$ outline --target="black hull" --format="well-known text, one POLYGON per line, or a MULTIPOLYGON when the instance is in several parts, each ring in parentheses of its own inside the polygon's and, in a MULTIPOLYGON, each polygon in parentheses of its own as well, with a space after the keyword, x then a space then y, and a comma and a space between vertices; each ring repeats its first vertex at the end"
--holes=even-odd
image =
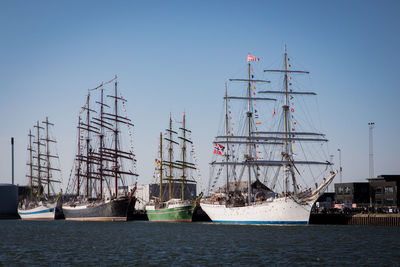
POLYGON ((135 197, 132 198, 128 198, 113 200, 109 202, 105 203, 93 203, 91 206, 90 204, 84 207, 78 205, 74 207, 75 206, 65 205, 63 207, 63 212, 66 220, 85 221, 125 221, 133 219, 134 206, 136 201, 135 197))

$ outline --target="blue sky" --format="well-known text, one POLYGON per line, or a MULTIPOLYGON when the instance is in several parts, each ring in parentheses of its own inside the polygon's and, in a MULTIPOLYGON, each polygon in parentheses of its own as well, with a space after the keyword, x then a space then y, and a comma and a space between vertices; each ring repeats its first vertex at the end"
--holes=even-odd
POLYGON ((261 58, 257 66, 260 70, 281 60, 284 43, 288 45, 288 53, 304 68, 311 72, 313 89, 317 92, 323 130, 330 140, 329 147, 336 163, 338 158, 337 148, 342 148, 343 181, 363 181, 368 175, 368 121, 376 122, 374 133, 375 174, 400 174, 398 134, 400 130, 398 113, 399 91, 398 72, 400 37, 398 33, 400 5, 398 1, 158 1, 4 1, 0 1, 0 113, 0 182, 10 182, 10 136, 16 138, 16 182, 25 185, 27 133, 37 119, 42 120, 47 116, 56 124, 54 132, 57 139, 64 180, 68 180, 74 154, 77 115, 89 88, 118 75, 121 91, 128 100, 128 112, 135 125, 134 140, 141 183, 151 182, 159 132, 167 126, 169 112, 179 115, 184 109, 187 113, 188 125, 193 131, 193 139, 196 144, 202 176, 208 177, 208 164, 211 159, 213 137, 217 134, 225 82, 229 77, 245 75, 247 52, 261 58))

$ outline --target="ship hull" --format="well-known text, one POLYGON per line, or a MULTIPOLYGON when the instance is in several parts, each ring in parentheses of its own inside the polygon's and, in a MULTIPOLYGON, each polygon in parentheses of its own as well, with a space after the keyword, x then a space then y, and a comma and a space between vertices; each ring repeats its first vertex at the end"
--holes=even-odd
POLYGON ((108 202, 95 203, 80 205, 63 205, 63 212, 66 220, 75 221, 124 221, 131 220, 133 216, 134 207, 136 200, 135 196, 131 198, 113 200, 108 202))
POLYGON ((149 221, 164 222, 190 222, 192 221, 193 213, 195 206, 193 205, 182 205, 180 206, 172 207, 168 208, 154 209, 154 207, 146 207, 146 211, 147 215, 149 221))
POLYGON ((253 224, 308 224, 311 210, 314 201, 303 204, 300 204, 289 198, 275 198, 271 201, 267 201, 259 203, 254 203, 253 205, 240 207, 226 207, 226 205, 201 203, 201 207, 203 210, 210 218, 213 222, 222 223, 253 224))
POLYGON ((49 203, 51 204, 46 204, 40 205, 32 209, 18 209, 18 213, 22 220, 54 220, 58 217, 57 213, 61 213, 57 207, 57 203, 49 203))

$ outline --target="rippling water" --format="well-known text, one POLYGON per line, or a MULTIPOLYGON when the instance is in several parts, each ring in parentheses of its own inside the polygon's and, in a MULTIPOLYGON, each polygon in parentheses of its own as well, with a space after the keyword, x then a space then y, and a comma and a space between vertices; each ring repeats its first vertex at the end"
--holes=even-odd
POLYGON ((400 265, 400 254, 399 249, 400 231, 399 227, 347 226, 325 226, 321 225, 289 226, 224 225, 209 223, 158 223, 142 221, 123 222, 82 222, 54 221, 46 222, 11 220, 0 221, 0 265, 128 265, 140 265, 165 266, 178 265, 182 266, 211 265, 246 265, 250 266, 269 265, 337 265, 353 263, 359 265, 400 265))

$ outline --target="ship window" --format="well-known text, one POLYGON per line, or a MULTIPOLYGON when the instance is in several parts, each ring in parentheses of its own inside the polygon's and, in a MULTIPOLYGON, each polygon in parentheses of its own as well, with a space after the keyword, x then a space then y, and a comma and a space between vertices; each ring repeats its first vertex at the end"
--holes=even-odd
POLYGON ((342 195, 343 193, 343 187, 337 187, 337 194, 338 194, 342 195))
POLYGON ((385 189, 385 193, 389 193, 389 194, 393 193, 393 187, 391 186, 386 186, 385 189))
POLYGON ((344 189, 344 194, 348 194, 346 195, 350 194, 351 190, 349 186, 348 188, 347 185, 344 189))

